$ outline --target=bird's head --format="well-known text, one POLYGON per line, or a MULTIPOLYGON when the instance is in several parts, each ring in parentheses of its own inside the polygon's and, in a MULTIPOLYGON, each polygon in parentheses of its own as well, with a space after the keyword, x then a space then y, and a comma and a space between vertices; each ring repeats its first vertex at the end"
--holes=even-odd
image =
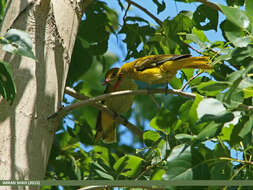
POLYGON ((107 72, 105 76, 104 85, 105 85, 109 84, 114 85, 114 89, 115 91, 117 90, 120 83, 121 79, 123 75, 123 74, 119 68, 112 68, 108 71, 107 72))
POLYGON ((112 68, 108 71, 107 72, 105 76, 104 85, 114 82, 116 82, 118 77, 117 75, 119 70, 119 68, 112 68))

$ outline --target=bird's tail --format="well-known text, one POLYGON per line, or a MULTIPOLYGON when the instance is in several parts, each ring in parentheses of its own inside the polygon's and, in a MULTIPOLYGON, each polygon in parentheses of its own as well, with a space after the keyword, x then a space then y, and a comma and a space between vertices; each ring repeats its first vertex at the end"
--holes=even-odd
POLYGON ((99 142, 97 141, 102 140, 106 143, 113 143, 117 142, 116 131, 116 124, 113 117, 108 114, 104 112, 100 111, 97 120, 96 129, 95 142, 99 142))
POLYGON ((200 69, 212 69, 211 65, 209 64, 210 62, 209 57, 203 56, 201 57, 190 57, 179 59, 174 62, 173 67, 177 67, 177 70, 185 68, 200 69))

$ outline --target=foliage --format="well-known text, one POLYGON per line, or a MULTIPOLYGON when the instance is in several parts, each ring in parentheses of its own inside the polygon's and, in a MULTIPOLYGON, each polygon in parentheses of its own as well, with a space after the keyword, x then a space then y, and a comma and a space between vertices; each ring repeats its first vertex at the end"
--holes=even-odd
MULTIPOLYGON (((159 112, 149 96, 137 96, 132 110, 124 116, 134 119, 136 126, 144 131, 143 141, 134 136, 130 143, 126 145, 121 138, 128 135, 128 130, 121 130, 118 134, 119 143, 112 144, 94 143, 96 120, 98 110, 90 105, 74 111, 64 119, 56 134, 49 161, 46 178, 51 179, 119 180, 123 179, 140 180, 169 180, 173 179, 204 180, 214 179, 239 180, 248 180, 253 179, 253 132, 252 106, 253 100, 253 48, 252 44, 253 34, 253 5, 252 0, 239 1, 235 0, 227 0, 226 5, 204 4, 198 3, 195 12, 185 10, 180 12, 173 18, 168 17, 155 25, 151 25, 149 21, 140 16, 129 16, 126 11, 127 1, 118 0, 119 5, 122 9, 120 14, 125 16, 122 21, 118 19, 118 13, 100 0, 94 0, 92 4, 88 7, 79 29, 70 66, 67 83, 79 92, 91 97, 102 94, 104 89, 101 83, 106 71, 118 60, 116 56, 108 52, 108 42, 111 35, 115 35, 122 47, 127 47, 126 60, 152 54, 185 54, 193 52, 189 47, 200 50, 202 54, 211 57, 213 70, 199 76, 187 84, 187 91, 196 94, 196 99, 172 95, 154 95, 155 100, 162 106, 159 112), (221 31, 224 40, 212 42, 208 35, 209 30, 221 31), (224 14, 225 20, 221 20, 220 14, 224 14), (242 156, 236 156, 235 152, 242 156)), ((28 37, 20 31, 11 30, 2 38, 1 43, 5 44, 4 49, 13 53, 19 54, 34 58, 28 37)), ((15 88, 7 62, 0 62, 0 93, 8 100, 12 101, 15 96, 15 88)), ((170 82, 171 87, 179 89, 197 73, 192 70, 182 70, 177 77, 170 82)), ((155 18, 165 11, 168 5, 166 1, 152 0, 153 4, 157 8, 155 18)), ((176 2, 191 3, 198 0, 177 0, 176 2)), ((245 187, 225 187, 229 189, 248 189, 245 187)), ((63 103, 70 104, 74 103, 67 97, 63 103)), ((182 189, 177 186, 169 189, 182 189)), ((144 84, 139 84, 139 88, 143 88, 144 84)), ((200 187, 205 190, 209 187, 200 187)))
MULTIPOLYGON (((191 53, 187 44, 194 45, 200 49, 203 54, 211 57, 214 70, 198 77, 188 84, 187 91, 197 94, 194 100, 185 97, 172 95, 156 95, 155 99, 162 106, 158 114, 154 104, 148 96, 137 96, 132 111, 132 116, 135 120, 136 126, 144 130, 143 141, 134 137, 129 146, 119 143, 107 145, 102 142, 94 144, 94 138, 97 110, 89 106, 74 110, 56 134, 47 172, 47 179, 102 179, 111 180, 128 179, 157 180, 180 179, 235 179, 248 180, 253 178, 252 150, 253 146, 252 130, 253 125, 252 114, 253 81, 252 77, 253 51, 252 43, 253 27, 253 3, 249 0, 238 4, 238 1, 227 1, 227 5, 219 5, 219 10, 207 4, 200 4, 194 12, 186 11, 181 11, 173 18, 167 18, 160 24, 150 25, 148 20, 137 16, 125 16, 123 25, 118 27, 118 18, 116 12, 108 7, 105 3, 98 0, 88 7, 85 18, 81 24, 73 54, 70 72, 68 78, 68 85, 74 85, 76 90, 89 96, 93 97, 103 92, 103 88, 100 83, 106 71, 117 59, 107 52, 109 35, 123 36, 123 42, 127 47, 127 53, 125 59, 136 58, 151 54, 180 54, 191 53), (210 30, 221 30, 224 40, 211 42, 206 32, 210 30), (243 157, 235 157, 234 150, 242 153, 243 157), (218 12, 227 18, 223 21, 219 20, 218 12), (73 126, 69 126, 69 120, 73 120, 73 126), (80 60, 86 61, 80 64, 80 60), (241 9, 240 5, 246 9, 241 9), (140 148, 136 148, 137 144, 140 148)), ((191 70, 183 70, 179 78, 173 79, 169 84, 174 88, 181 88, 185 81, 193 77, 195 72, 191 70)), ((167 7, 166 1, 152 1, 157 8, 157 14, 163 12, 167 7)), ((126 129, 118 133, 119 139, 126 134, 126 129)), ((122 8, 126 8, 123 0, 119 2, 122 8)), ((189 1, 181 1, 189 4, 189 1)), ((138 83, 141 88, 143 84, 138 83)), ((122 14, 127 10, 122 10, 122 14)), ((129 113, 125 116, 130 117, 129 113)))

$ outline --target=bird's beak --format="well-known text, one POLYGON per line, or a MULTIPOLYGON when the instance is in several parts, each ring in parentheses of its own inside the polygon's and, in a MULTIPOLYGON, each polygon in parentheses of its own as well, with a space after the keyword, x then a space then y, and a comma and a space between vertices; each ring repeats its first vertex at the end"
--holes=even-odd
POLYGON ((103 86, 104 85, 108 84, 111 80, 107 78, 104 80, 103 86))

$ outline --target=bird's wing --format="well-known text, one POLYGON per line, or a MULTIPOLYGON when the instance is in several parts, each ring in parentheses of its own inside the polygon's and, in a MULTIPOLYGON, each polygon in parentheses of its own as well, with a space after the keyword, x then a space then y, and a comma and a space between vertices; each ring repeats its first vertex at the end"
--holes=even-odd
POLYGON ((173 61, 189 57, 191 57, 191 55, 187 54, 183 54, 185 55, 152 55, 137 59, 135 65, 136 70, 138 71, 142 71, 146 69, 156 67, 161 65, 168 61, 173 61))

